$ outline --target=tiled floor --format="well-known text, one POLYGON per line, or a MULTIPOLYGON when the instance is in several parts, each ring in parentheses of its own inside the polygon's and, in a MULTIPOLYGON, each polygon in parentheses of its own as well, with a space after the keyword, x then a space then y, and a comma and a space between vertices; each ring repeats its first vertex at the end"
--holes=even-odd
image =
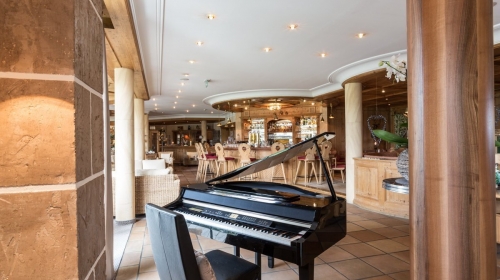
MULTIPOLYGON (((315 279, 371 279, 375 280, 404 279, 410 279, 409 272, 409 245, 410 241, 408 220, 386 216, 368 211, 349 204, 347 208, 347 236, 335 245, 328 249, 315 260, 315 279)), ((134 224, 117 275, 116 280, 140 279, 159 279, 154 262, 145 217, 134 224)), ((271 269, 267 267, 267 262, 263 255, 262 264, 262 279, 278 280, 283 279, 298 279, 297 265, 275 259, 275 267, 271 269)), ((199 236, 191 235, 194 249, 205 253, 211 250, 218 249, 232 253, 232 246, 199 236)), ((185 185, 195 183, 196 170, 190 168, 176 167, 176 173, 181 179, 181 185, 185 185)), ((250 261, 255 261, 253 252, 241 249, 241 256, 250 261)))

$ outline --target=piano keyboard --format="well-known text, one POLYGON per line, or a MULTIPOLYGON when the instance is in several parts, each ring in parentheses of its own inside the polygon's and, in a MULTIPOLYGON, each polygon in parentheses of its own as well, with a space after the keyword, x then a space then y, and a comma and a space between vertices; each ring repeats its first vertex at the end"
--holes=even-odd
POLYGON ((302 237, 312 225, 307 223, 285 219, 273 216, 254 213, 241 210, 194 201, 183 199, 183 206, 173 209, 173 211, 180 213, 184 216, 187 222, 203 225, 232 233, 240 234, 284 245, 290 246, 293 241, 302 237))

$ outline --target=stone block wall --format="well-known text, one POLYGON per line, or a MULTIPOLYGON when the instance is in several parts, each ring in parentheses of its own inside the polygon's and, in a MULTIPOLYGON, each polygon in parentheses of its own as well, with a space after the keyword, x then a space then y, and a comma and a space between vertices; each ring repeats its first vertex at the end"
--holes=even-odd
POLYGON ((0 261, 0 279, 104 279, 106 265, 104 209, 103 99, 103 73, 102 69, 103 51, 102 0, 72 0, 62 1, 40 0, 7 0, 0 2, 0 85, 0 243, 2 254, 0 261))

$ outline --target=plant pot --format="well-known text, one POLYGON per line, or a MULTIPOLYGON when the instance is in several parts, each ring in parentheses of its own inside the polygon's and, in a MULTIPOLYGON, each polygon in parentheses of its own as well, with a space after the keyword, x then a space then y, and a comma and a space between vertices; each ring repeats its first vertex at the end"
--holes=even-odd
POLYGON ((407 149, 400 153, 400 154, 397 159, 396 165, 397 165, 398 172, 407 180, 409 180, 409 158, 408 149, 407 149))

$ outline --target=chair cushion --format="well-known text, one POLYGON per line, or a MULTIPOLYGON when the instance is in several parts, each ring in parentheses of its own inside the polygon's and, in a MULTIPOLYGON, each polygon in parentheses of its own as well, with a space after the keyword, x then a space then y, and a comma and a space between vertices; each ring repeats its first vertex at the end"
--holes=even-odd
POLYGON ((210 155, 206 155, 206 158, 209 159, 217 159, 217 156, 213 155, 214 156, 210 155))
POLYGON ((257 159, 255 158, 250 158, 251 161, 257 161, 257 159))
POLYGON ((225 159, 226 161, 231 160, 235 160, 235 158, 233 157, 225 157, 225 159))
POLYGON ((196 260, 200 274, 202 280, 216 280, 215 272, 214 271, 207 257, 202 253, 198 251, 194 250, 196 260))
POLYGON ((243 259, 222 251, 218 250, 214 250, 207 253, 206 255, 215 273, 216 279, 239 280, 252 280, 259 279, 260 274, 260 267, 243 259))

